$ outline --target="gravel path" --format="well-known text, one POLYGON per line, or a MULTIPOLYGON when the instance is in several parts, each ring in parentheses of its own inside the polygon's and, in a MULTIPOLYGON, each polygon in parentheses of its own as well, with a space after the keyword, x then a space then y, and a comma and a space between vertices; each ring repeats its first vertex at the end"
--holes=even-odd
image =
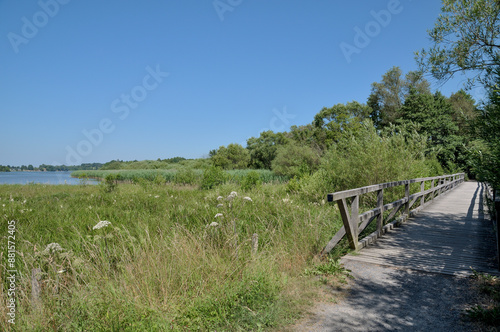
POLYGON ((346 261, 344 265, 351 273, 354 278, 346 288, 347 295, 338 303, 323 303, 316 305, 309 317, 293 327, 293 331, 427 331, 431 332, 440 331, 476 331, 475 325, 462 319, 462 314, 467 304, 472 302, 474 295, 469 287, 469 279, 461 277, 454 277, 437 274, 391 268, 362 262, 346 261))

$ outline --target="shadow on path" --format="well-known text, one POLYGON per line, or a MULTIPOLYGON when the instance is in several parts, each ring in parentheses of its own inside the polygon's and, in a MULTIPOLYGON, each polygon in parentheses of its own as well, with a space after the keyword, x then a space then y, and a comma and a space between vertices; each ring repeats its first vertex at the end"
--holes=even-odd
POLYGON ((467 303, 471 303, 474 295, 468 290, 469 279, 405 270, 399 270, 361 262, 350 261, 345 264, 348 269, 352 269, 355 279, 351 283, 349 294, 342 302, 334 305, 325 303, 318 305, 315 309, 314 317, 295 327, 295 331, 474 331, 474 325, 461 319, 467 303))

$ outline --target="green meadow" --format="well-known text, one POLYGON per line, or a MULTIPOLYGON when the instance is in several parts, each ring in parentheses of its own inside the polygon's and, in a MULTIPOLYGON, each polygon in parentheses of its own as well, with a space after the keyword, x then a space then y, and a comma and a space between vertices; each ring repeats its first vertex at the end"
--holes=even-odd
MULTIPOLYGON (((0 185, 0 212, 2 216, 0 255, 7 255, 8 222, 15 219, 16 321, 15 328, 19 331, 72 330, 95 331, 228 330, 254 330, 283 327, 297 319, 313 298, 321 293, 320 285, 336 283, 343 278, 344 273, 334 258, 321 261, 316 257, 330 237, 342 226, 335 206, 311 201, 289 192, 286 184, 258 184, 248 189, 233 181, 204 190, 196 186, 149 182, 94 185, 0 185)), ((0 301, 5 304, 9 300, 7 275, 1 275, 4 285, 0 290, 0 301)), ((1 310, 0 329, 9 330, 7 311, 1 310)), ((0 269, 3 274, 12 269, 0 269)))

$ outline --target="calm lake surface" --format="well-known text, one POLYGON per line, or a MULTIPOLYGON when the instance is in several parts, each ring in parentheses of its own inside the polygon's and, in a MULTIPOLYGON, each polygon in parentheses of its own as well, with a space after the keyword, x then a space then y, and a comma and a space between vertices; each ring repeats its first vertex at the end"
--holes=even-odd
MULTIPOLYGON (((82 183, 82 180, 75 178, 70 177, 71 172, 38 172, 34 171, 32 172, 0 172, 0 184, 26 184, 33 183, 48 184, 55 185, 60 184, 77 185, 82 183)), ((99 181, 91 180, 86 180, 86 184, 97 184, 99 181)))

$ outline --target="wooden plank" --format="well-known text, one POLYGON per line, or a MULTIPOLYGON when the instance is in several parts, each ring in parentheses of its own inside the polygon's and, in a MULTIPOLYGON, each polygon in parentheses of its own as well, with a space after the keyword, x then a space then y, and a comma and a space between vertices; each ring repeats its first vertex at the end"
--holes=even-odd
MULTIPOLYGON (((326 199, 330 202, 333 202, 343 198, 345 198, 362 195, 363 194, 376 191, 382 189, 383 189, 414 183, 418 183, 422 181, 438 180, 441 181, 448 176, 437 176, 439 177, 420 178, 408 180, 398 181, 379 184, 367 186, 359 188, 342 191, 328 194, 326 199)), ((456 174, 463 176, 463 173, 456 174)))
POLYGON ((345 228, 343 225, 341 228, 329 242, 325 247, 320 254, 320 255, 324 255, 330 252, 338 243, 344 237, 346 233, 345 228))
POLYGON ((356 214, 356 222, 352 222, 352 217, 348 210, 347 206, 347 202, 345 198, 337 201, 339 209, 342 219, 348 240, 351 248, 357 251, 357 236, 358 238, 357 229, 357 224, 358 217, 356 214))

